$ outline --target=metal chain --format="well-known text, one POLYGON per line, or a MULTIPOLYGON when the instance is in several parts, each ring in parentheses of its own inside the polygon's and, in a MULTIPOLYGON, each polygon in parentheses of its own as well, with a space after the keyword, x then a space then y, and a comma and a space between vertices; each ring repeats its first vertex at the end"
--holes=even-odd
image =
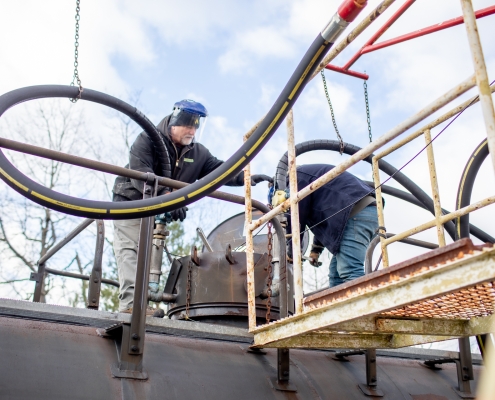
POLYGON ((336 121, 332 104, 330 98, 327 86, 326 79, 324 74, 324 70, 321 70, 321 75, 323 83, 325 93, 330 110, 333 124, 335 131, 340 143, 340 153, 342 156, 344 149, 344 143, 342 138, 337 127, 336 121))
POLYGON ((75 27, 75 37, 74 64, 74 68, 73 79, 70 85, 74 86, 76 82, 79 87, 79 91, 78 96, 74 98, 70 98, 70 102, 76 103, 81 97, 83 90, 83 88, 81 84, 81 80, 79 76, 78 67, 78 59, 79 37, 79 30, 80 24, 79 26, 80 16, 79 14, 80 10, 80 0, 76 0, 76 13, 75 18, 76 22, 75 27))
POLYGON ((272 232, 272 223, 270 220, 267 225, 268 229, 267 240, 268 238, 268 243, 267 247, 268 253, 267 261, 268 263, 267 269, 268 273, 267 284, 267 300, 266 307, 267 305, 266 318, 266 323, 269 323, 271 319, 271 297, 272 293, 271 289, 272 283, 272 246, 273 248, 272 241, 273 237, 272 232))
POLYGON ((367 121, 368 127, 369 139, 370 143, 372 142, 372 138, 371 123, 370 114, 369 103, 367 87, 367 82, 365 79, 363 82, 365 101, 366 109, 367 121))
POLYGON ((187 320, 191 319, 189 317, 189 313, 191 294, 191 290, 192 270, 192 263, 193 262, 189 261, 188 266, 187 280, 186 293, 186 314, 185 319, 187 320))

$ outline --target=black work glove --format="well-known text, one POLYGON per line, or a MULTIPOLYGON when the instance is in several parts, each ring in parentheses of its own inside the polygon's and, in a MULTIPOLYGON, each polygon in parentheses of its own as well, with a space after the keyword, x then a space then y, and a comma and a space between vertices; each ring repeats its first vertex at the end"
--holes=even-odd
POLYGON ((188 208, 186 207, 181 207, 183 208, 179 208, 170 212, 173 221, 181 220, 179 221, 183 222, 186 217, 186 213, 188 210, 188 208))
POLYGON ((309 261, 310 265, 315 266, 313 267, 318 267, 322 265, 322 263, 318 261, 319 259, 320 253, 312 251, 309 256, 309 261))
POLYGON ((263 174, 256 174, 251 176, 251 185, 254 186, 258 183, 265 181, 273 183, 273 178, 263 174))

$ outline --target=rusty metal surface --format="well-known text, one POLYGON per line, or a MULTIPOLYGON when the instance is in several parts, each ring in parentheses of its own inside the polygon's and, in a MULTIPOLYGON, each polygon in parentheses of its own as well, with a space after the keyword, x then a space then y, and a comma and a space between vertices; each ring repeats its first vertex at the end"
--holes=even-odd
MULTIPOLYGON (((189 315, 192 319, 219 316, 248 317, 247 303, 246 258, 246 252, 231 252, 234 264, 227 261, 224 251, 202 253, 199 257, 200 265, 192 265, 191 276, 191 292, 189 308, 189 315)), ((261 299, 260 295, 266 286, 267 274, 267 255, 254 253, 254 277, 256 301, 256 315, 259 319, 266 315, 266 299, 261 299)), ((174 319, 181 319, 185 317, 187 274, 187 268, 182 268, 178 274, 173 292, 178 294, 176 301, 170 305, 168 316, 174 319)), ((279 297, 271 297, 272 307, 272 319, 279 319, 279 297)), ((188 265, 190 257, 184 257, 178 260, 183 265, 188 265)), ((293 306, 288 310, 293 313, 293 306)))
POLYGON ((411 304, 379 315, 422 318, 466 319, 470 319, 474 317, 482 317, 494 314, 495 308, 495 282, 488 282, 432 299, 425 301, 411 304))
POLYGON ((402 278, 406 278, 443 264, 448 261, 463 257, 467 254, 471 254, 485 246, 474 246, 470 239, 465 238, 441 248, 436 249, 405 261, 385 269, 377 271, 341 285, 337 287, 324 290, 310 294, 304 299, 304 306, 316 306, 320 303, 324 302, 329 303, 349 297, 362 292, 394 282, 402 278))
MULTIPOLYGON (((25 399, 127 399, 234 399, 238 400, 265 399, 365 399, 357 384, 366 382, 364 356, 354 356, 344 363, 333 360, 330 351, 291 350, 291 382, 298 388, 296 393, 276 391, 270 382, 277 372, 277 350, 267 349, 261 354, 249 353, 245 345, 229 341, 196 339, 180 336, 147 334, 144 352, 144 368, 150 376, 147 381, 111 378, 110 365, 118 360, 114 340, 98 337, 94 328, 0 317, 0 340, 6 362, 0 363, 0 398, 16 400, 25 399)), ((456 381, 456 371, 453 365, 444 365, 440 371, 432 371, 420 366, 417 361, 379 356, 377 360, 380 373, 378 385, 385 395, 384 399, 416 398, 458 398, 452 388, 456 381)), ((479 377, 481 367, 475 366, 475 380, 479 377)))

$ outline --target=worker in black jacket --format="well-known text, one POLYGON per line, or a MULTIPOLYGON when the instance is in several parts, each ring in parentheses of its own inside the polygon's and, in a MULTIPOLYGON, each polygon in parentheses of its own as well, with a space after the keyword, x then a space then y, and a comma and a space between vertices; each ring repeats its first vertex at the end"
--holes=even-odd
MULTIPOLYGON (((299 220, 302 233, 307 226, 314 235, 314 239, 310 255, 310 264, 318 266, 318 258, 325 247, 333 255, 329 270, 329 286, 333 287, 364 275, 364 262, 366 250, 370 242, 376 233, 378 226, 378 222, 375 198, 371 188, 349 172, 344 172, 299 202, 299 220)), ((327 164, 308 164, 297 167, 297 180, 298 190, 301 190, 335 167, 327 164)), ((274 196, 272 203, 275 206, 285 200, 285 196, 281 197, 274 196)), ((291 255, 291 245, 287 254, 291 255)), ((290 232, 290 223, 288 230, 290 232)))
MULTIPOLYGON (((206 108, 201 104, 191 100, 183 100, 175 103, 172 114, 165 117, 157 126, 162 136, 168 151, 172 168, 172 179, 188 183, 192 183, 202 178, 220 166, 223 162, 212 155, 206 147, 194 140, 204 125, 207 114, 206 108)), ((114 248, 118 269, 120 286, 119 295, 119 311, 124 312, 131 312, 132 307, 137 260, 137 250, 139 235, 140 219, 114 221, 114 248)), ((142 132, 136 139, 130 150, 128 168, 143 172, 150 172, 160 176, 161 169, 160 160, 156 152, 152 141, 146 132, 142 132)), ((140 181, 120 176, 115 179, 113 190, 113 201, 125 201, 142 199, 144 184, 140 181)), ((186 217, 187 207, 182 207, 170 212, 173 219, 183 221, 186 217)), ((244 182, 244 173, 240 172, 226 185, 233 186, 242 186, 244 182)), ((251 179, 252 185, 272 179, 265 175, 253 175, 251 179)), ((169 188, 159 187, 158 195, 164 194, 169 188)))

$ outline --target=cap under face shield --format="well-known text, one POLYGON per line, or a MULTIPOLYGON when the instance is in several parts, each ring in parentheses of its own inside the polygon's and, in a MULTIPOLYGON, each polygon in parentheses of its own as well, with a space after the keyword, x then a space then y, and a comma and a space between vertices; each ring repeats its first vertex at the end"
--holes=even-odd
POLYGON ((170 119, 169 126, 179 126, 194 127, 196 130, 195 137, 194 141, 198 142, 200 141, 206 122, 207 117, 181 109, 175 108, 172 114, 170 119))

